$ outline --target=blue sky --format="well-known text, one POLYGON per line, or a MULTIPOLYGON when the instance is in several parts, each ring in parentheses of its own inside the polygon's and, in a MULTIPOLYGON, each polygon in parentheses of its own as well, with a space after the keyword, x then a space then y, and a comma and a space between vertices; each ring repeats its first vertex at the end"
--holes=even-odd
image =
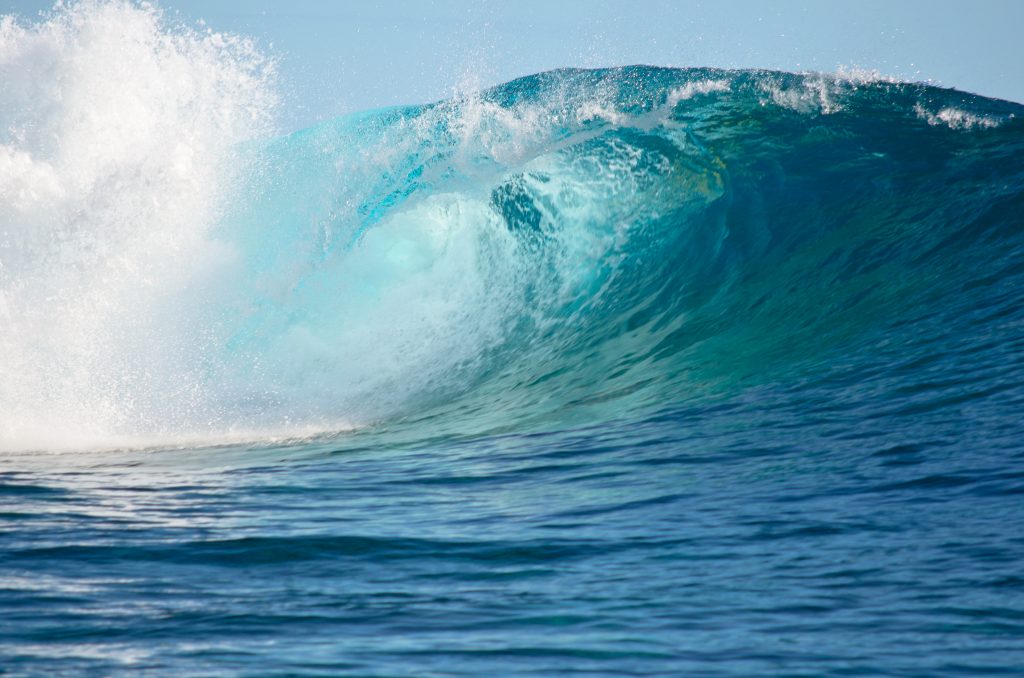
MULTIPOLYGON (((834 70, 841 65, 866 68, 909 79, 925 80, 1024 103, 1024 51, 1020 35, 1024 24, 1024 0, 981 0, 975 3, 914 0, 862 0, 846 2, 778 0, 774 2, 673 0, 391 0, 375 2, 308 0, 163 0, 159 4, 190 24, 202 18, 214 29, 250 35, 280 58, 283 89, 288 101, 283 124, 297 127, 344 112, 400 103, 416 103, 442 98, 459 86, 484 86, 542 70, 564 66, 601 66, 637 63, 678 66, 760 67, 790 70, 834 70)), ((0 9, 29 17, 53 3, 39 0, 0 0, 0 9)))

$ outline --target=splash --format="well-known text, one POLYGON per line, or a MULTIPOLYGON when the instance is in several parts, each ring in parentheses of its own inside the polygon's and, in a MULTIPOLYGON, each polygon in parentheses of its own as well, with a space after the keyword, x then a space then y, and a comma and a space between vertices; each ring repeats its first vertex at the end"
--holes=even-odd
POLYGON ((275 101, 271 84, 274 68, 249 41, 213 32, 200 33, 171 24, 155 7, 124 2, 84 2, 60 8, 39 24, 23 25, 8 15, 0 21, 0 271, 0 410, 0 440, 3 444, 82 445, 108 440, 113 432, 158 434, 168 422, 190 420, 207 406, 197 385, 195 355, 211 350, 208 332, 191 321, 187 308, 212 285, 227 253, 207 238, 231 181, 230 155, 235 143, 269 133, 275 101))

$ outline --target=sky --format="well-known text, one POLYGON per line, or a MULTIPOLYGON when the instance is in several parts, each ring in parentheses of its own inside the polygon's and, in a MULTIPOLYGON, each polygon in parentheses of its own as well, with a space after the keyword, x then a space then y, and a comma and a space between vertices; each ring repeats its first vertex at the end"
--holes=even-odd
MULTIPOLYGON (((162 0, 156 3, 177 19, 193 26, 200 19, 214 30, 249 35, 279 60, 282 92, 287 100, 283 124, 294 129, 343 113, 389 105, 428 102, 449 96, 454 90, 486 86, 547 69, 569 66, 591 67, 636 64, 835 71, 837 67, 857 67, 911 80, 921 80, 1024 103, 1023 0, 978 0, 974 2, 931 0, 858 0, 854 2, 795 0, 755 1, 649 0, 385 0, 356 2, 335 0, 162 0)), ((17 13, 27 18, 52 5, 50 0, 0 0, 0 13, 17 13)))

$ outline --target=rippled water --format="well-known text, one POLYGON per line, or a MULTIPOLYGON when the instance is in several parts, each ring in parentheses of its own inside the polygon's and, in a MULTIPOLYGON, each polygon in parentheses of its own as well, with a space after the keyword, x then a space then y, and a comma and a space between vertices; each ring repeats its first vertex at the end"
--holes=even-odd
POLYGON ((973 435, 966 418, 943 410, 894 416, 890 404, 810 402, 793 389, 763 389, 732 401, 666 410, 641 420, 535 433, 435 440, 397 447, 373 433, 294 448, 192 450, 20 459, 3 477, 1 656, 12 674, 58 672, 244 674, 478 675, 482 673, 927 675, 1014 672, 1023 659, 1024 605, 1021 450, 1017 438, 973 435))

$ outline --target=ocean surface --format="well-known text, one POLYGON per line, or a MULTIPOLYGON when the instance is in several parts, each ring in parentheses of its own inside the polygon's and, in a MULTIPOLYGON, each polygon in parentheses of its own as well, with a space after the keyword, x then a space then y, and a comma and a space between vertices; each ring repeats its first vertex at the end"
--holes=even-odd
POLYGON ((1024 673, 1024 105, 863 73, 810 74, 641 67, 545 72, 438 103, 357 113, 284 136, 273 130, 274 67, 245 39, 171 26, 153 7, 87 1, 30 23, 0 20, 0 676, 286 676, 693 675, 973 676, 1024 673))

